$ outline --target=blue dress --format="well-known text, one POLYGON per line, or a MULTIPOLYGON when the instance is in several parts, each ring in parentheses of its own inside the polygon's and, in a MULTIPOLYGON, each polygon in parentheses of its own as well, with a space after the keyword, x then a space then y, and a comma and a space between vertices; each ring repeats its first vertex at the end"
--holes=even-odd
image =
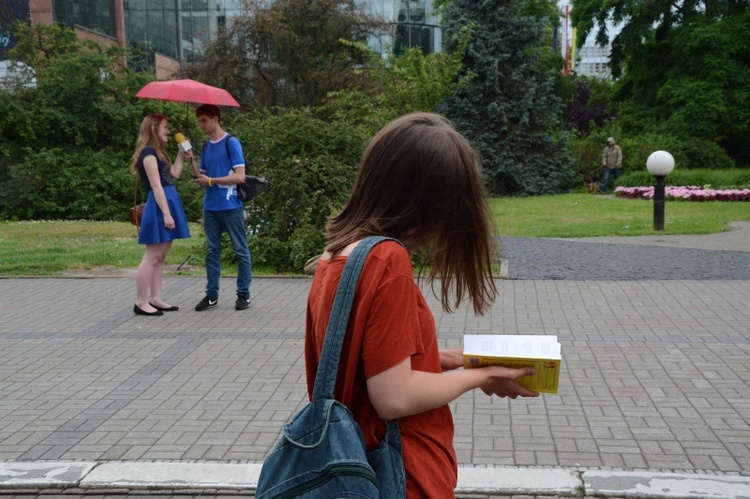
POLYGON ((138 240, 139 244, 156 244, 190 237, 190 233, 181 199, 172 182, 169 165, 159 158, 154 148, 146 145, 141 152, 138 165, 139 173, 143 187, 149 193, 143 212, 138 240), (154 198, 154 194, 144 168, 143 161, 148 156, 156 157, 162 187, 164 191, 171 215, 176 226, 172 229, 166 229, 164 225, 164 217, 154 198))

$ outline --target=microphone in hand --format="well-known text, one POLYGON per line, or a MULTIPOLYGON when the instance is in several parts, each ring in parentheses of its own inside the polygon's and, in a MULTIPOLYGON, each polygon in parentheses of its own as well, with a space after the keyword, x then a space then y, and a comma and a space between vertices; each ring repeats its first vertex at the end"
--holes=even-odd
POLYGON ((186 139, 182 133, 176 133, 175 136, 174 136, 179 148, 184 152, 189 152, 192 148, 190 142, 186 139))

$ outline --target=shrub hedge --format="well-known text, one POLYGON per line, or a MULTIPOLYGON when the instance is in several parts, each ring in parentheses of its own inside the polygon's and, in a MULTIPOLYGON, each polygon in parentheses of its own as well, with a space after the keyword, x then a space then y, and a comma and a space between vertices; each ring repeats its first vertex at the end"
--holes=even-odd
POLYGON ((613 136, 622 149, 623 155, 623 170, 628 171, 638 170, 645 167, 646 160, 651 153, 657 150, 667 150, 675 157, 676 166, 681 169, 727 169, 737 167, 733 161, 720 146, 711 141, 689 137, 678 137, 666 134, 652 133, 630 137, 626 136, 620 137, 617 129, 611 127, 597 130, 587 137, 583 138, 573 138, 571 142, 571 151, 578 168, 597 167, 601 165, 602 152, 605 146, 608 137, 613 136))
MULTIPOLYGON (((248 173, 265 177, 270 183, 269 189, 247 205, 248 242, 252 253, 253 264, 273 268, 280 272, 301 270, 308 259, 322 252, 325 226, 329 216, 342 207, 346 200, 355 176, 358 162, 371 132, 340 121, 327 122, 319 119, 309 110, 293 110, 281 116, 261 115, 242 115, 226 127, 242 142, 248 173)), ((234 259, 233 253, 229 249, 222 254, 223 259, 234 259)))
MULTIPOLYGON (((741 189, 750 187, 750 169, 726 169, 722 170, 702 169, 688 169, 676 168, 665 180, 665 184, 675 186, 709 186, 714 189, 741 189)), ((640 170, 625 172, 614 185, 626 187, 648 186, 654 184, 654 178, 643 166, 640 170)))

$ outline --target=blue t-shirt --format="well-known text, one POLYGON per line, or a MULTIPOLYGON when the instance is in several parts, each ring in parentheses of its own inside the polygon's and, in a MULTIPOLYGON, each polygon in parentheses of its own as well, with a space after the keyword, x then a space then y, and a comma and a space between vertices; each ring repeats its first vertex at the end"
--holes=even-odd
MULTIPOLYGON (((223 177, 233 174, 234 168, 245 167, 243 154, 241 145, 238 139, 227 134, 216 142, 208 141, 202 151, 200 162, 200 171, 210 178, 223 177), (227 139, 229 143, 229 156, 227 156, 227 139)), ((244 206, 237 196, 235 185, 215 185, 205 188, 204 201, 204 211, 222 211, 240 208, 244 206)))
POLYGON ((139 174, 144 189, 149 193, 152 189, 151 184, 145 171, 144 165, 143 163, 145 158, 149 156, 153 156, 157 159, 157 164, 162 187, 168 186, 173 184, 170 172, 170 166, 159 157, 153 147, 149 146, 145 146, 142 150, 139 156, 138 166, 139 174))

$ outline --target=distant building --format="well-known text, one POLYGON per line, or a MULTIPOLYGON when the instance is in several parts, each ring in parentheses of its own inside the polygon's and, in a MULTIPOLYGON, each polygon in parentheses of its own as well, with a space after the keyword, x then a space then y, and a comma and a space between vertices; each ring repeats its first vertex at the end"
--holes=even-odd
POLYGON ((369 41, 370 47, 384 55, 390 50, 398 55, 402 54, 404 48, 419 47, 424 55, 442 51, 442 40, 439 17, 434 14, 434 0, 411 1, 407 0, 359 0, 360 4, 364 6, 368 11, 383 18, 393 26, 393 32, 381 39, 369 41))
POLYGON ((0 60, 7 60, 7 52, 15 45, 17 41, 12 33, 12 25, 18 20, 23 21, 29 19, 29 6, 28 1, 12 0, 5 0, 0 7, 0 60))
MULTIPOLYGON (((0 60, 5 60, 12 41, 7 35, 12 19, 28 20, 33 24, 58 22, 74 29, 79 38, 93 40, 103 45, 134 46, 147 46, 149 51, 147 66, 154 68, 157 78, 164 79, 171 77, 183 62, 193 62, 200 58, 207 44, 215 37, 218 30, 242 11, 242 0, 3 0, 5 6, 0 8, 0 60)), ((406 47, 419 46, 425 54, 441 51, 442 41, 438 18, 433 13, 433 0, 357 0, 369 11, 384 18, 393 25, 392 34, 370 41, 372 48, 384 54, 389 50, 399 54, 406 47)), ((255 0, 269 3, 274 0, 255 0)))
POLYGON ((599 46, 594 43, 594 37, 590 36, 582 47, 577 51, 577 61, 575 65, 575 72, 579 75, 593 76, 601 78, 611 78, 611 73, 609 64, 611 47, 610 45, 603 47, 599 46))
POLYGON ((28 21, 30 14, 30 8, 28 0, 4 0, 0 7, 0 81, 6 81, 7 78, 12 78, 14 74, 25 70, 22 66, 12 64, 7 60, 9 51, 16 45, 17 40, 12 31, 13 26, 16 21, 28 21))
POLYGON ((584 44, 581 48, 574 48, 572 44, 577 44, 577 40, 574 34, 574 28, 570 22, 571 6, 567 1, 558 0, 560 11, 559 45, 555 36, 555 49, 567 62, 568 68, 573 70, 577 75, 595 76, 601 78, 611 78, 610 63, 611 43, 612 37, 618 33, 619 29, 614 27, 611 23, 607 23, 607 29, 609 36, 609 42, 605 47, 598 46, 595 42, 596 35, 599 25, 595 23, 584 44))

